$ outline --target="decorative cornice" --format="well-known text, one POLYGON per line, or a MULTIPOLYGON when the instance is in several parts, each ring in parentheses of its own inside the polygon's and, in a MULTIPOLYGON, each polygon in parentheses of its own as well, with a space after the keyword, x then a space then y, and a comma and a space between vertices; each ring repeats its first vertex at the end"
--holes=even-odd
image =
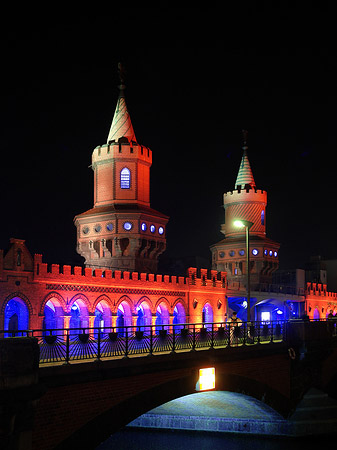
POLYGON ((80 285, 58 284, 46 284, 46 289, 55 290, 71 291, 86 292, 98 292, 113 293, 126 294, 149 295, 172 296, 179 297, 183 297, 187 294, 181 291, 159 290, 144 289, 126 288, 118 288, 110 287, 94 286, 80 285))

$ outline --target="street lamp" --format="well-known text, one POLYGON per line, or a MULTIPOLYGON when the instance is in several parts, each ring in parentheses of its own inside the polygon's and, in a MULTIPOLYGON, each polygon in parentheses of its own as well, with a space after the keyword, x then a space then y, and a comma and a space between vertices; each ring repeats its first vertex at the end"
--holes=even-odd
POLYGON ((234 221, 234 226, 238 228, 245 228, 246 234, 246 264, 247 284, 247 288, 246 286, 247 294, 247 322, 250 322, 250 265, 249 244, 249 231, 253 224, 252 222, 240 219, 234 221))

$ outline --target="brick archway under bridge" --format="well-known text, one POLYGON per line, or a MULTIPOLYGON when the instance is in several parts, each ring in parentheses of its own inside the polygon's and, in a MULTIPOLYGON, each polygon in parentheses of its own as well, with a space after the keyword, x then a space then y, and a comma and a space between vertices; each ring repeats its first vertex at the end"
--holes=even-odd
POLYGON ((33 449, 72 449, 80 446, 82 450, 95 448, 113 433, 140 415, 166 402, 195 392, 199 368, 213 366, 216 370, 216 389, 237 392, 241 392, 264 401, 285 417, 294 406, 291 397, 291 364, 285 344, 274 344, 258 350, 251 348, 239 348, 227 350, 211 350, 169 355, 160 355, 109 361, 90 362, 40 368, 39 373, 40 381, 46 386, 47 392, 38 402, 33 433, 33 449))

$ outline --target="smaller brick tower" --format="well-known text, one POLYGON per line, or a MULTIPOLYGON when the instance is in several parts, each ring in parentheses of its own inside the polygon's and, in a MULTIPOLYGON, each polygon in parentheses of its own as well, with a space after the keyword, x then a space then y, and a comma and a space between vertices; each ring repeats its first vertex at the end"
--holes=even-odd
POLYGON ((254 223, 250 229, 250 248, 251 282, 252 287, 256 287, 261 283, 271 283, 271 275, 278 267, 278 257, 279 243, 266 238, 266 217, 267 191, 257 190, 247 153, 247 132, 244 132, 243 154, 235 184, 235 189, 224 194, 225 223, 221 227, 221 232, 225 235, 225 239, 211 246, 212 258, 212 268, 221 271, 227 271, 228 281, 237 281, 245 283, 246 273, 245 229, 235 227, 234 222, 239 219, 254 223))
POLYGON ((169 217, 154 210, 150 206, 150 169, 152 162, 152 151, 137 142, 125 100, 125 88, 123 70, 119 64, 120 82, 120 93, 106 144, 95 148, 92 155, 92 168, 94 172, 94 208, 76 216, 74 220, 77 231, 77 252, 85 258, 85 265, 89 267, 144 272, 156 272, 159 255, 166 249, 165 228, 169 217))

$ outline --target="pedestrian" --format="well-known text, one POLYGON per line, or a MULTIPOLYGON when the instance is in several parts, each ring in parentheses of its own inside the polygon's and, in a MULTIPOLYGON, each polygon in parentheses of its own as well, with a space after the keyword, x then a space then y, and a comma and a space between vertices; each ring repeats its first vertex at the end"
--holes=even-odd
POLYGON ((230 345, 238 345, 239 343, 239 339, 241 332, 240 328, 242 325, 242 321, 237 316, 237 312, 235 311, 234 310, 231 316, 228 320, 227 323, 229 324, 230 338, 230 345))

